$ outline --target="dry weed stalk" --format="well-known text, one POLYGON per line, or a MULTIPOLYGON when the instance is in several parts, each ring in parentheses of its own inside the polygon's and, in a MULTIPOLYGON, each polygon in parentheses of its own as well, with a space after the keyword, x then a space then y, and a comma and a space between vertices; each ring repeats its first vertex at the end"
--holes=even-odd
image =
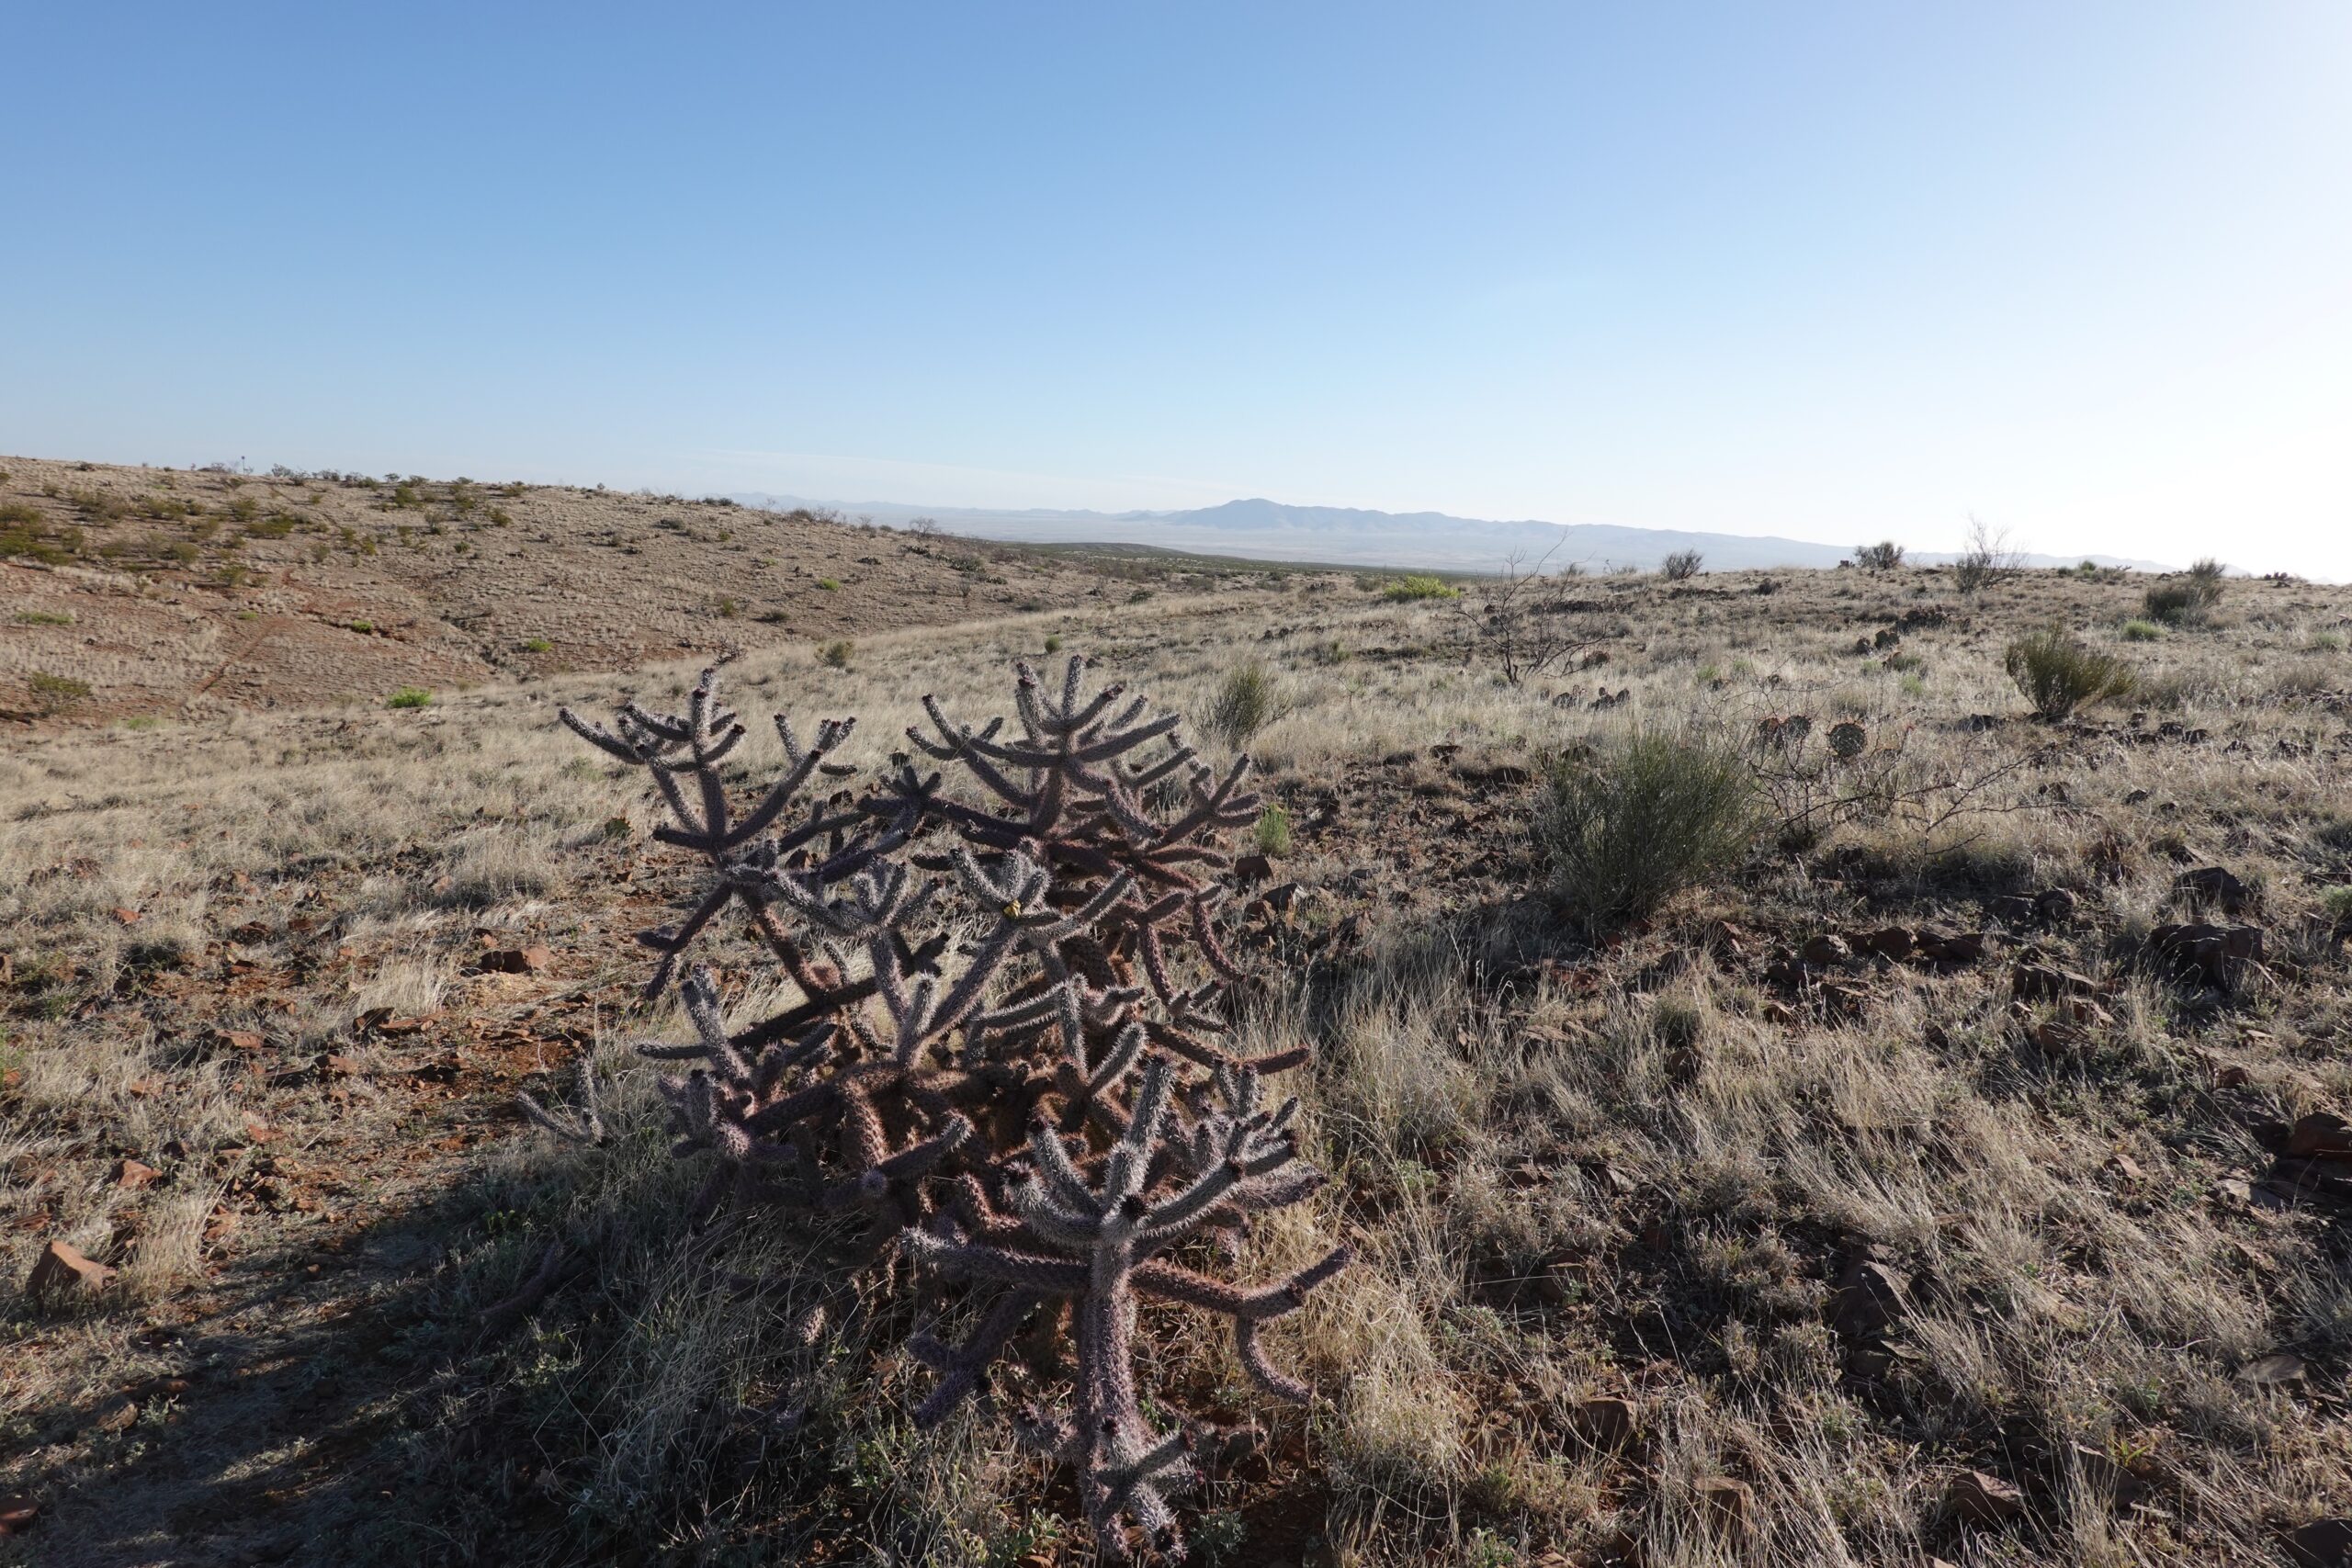
MULTIPOLYGON (((1056 694, 1019 666, 1014 735, 1001 718, 974 730, 924 699, 933 735, 909 729, 914 748, 980 786, 959 800, 908 761, 869 791, 807 799, 854 722, 828 720, 807 748, 779 716, 786 773, 739 815, 722 770, 746 730, 718 696, 718 666, 707 669, 680 716, 624 705, 610 728, 563 711, 564 723, 611 756, 646 770, 674 820, 655 836, 709 863, 711 882, 684 921, 639 938, 660 955, 648 998, 676 986, 696 1039, 639 1046, 644 1055, 695 1065, 662 1080, 684 1156, 716 1156, 696 1213, 729 1199, 868 1219, 861 1259, 900 1252, 934 1281, 975 1280, 1003 1288, 974 1332, 957 1348, 922 1331, 910 1347, 942 1379, 916 1415, 927 1426, 988 1386, 988 1371, 1035 1312, 1067 1313, 1079 1370, 1070 1414, 1023 1413, 1024 1439, 1079 1468, 1091 1521, 1108 1551, 1125 1552, 1126 1517, 1171 1555, 1183 1544, 1167 1496, 1189 1477, 1187 1429, 1154 1432, 1139 1408, 1131 1345, 1138 1297, 1182 1302, 1231 1320, 1240 1364, 1272 1395, 1303 1401, 1308 1391, 1267 1362, 1257 1332, 1346 1263, 1344 1248, 1270 1286, 1237 1288, 1176 1261, 1186 1244, 1213 1237, 1231 1258, 1253 1215, 1301 1201, 1323 1179, 1297 1157, 1295 1100, 1264 1106, 1261 1076, 1300 1065, 1304 1049, 1245 1060, 1223 1048, 1225 986, 1241 977, 1211 920, 1231 863, 1221 839, 1258 817, 1244 757, 1219 776, 1177 734, 1181 720, 1112 685, 1088 697, 1074 657, 1056 694), (800 993, 793 1006, 730 1031, 710 970, 678 971, 689 948, 731 905, 800 993), (1188 987, 1180 960, 1187 948, 1204 974, 1188 987)), ((579 1137, 592 1129, 530 1106, 540 1124, 579 1137)))

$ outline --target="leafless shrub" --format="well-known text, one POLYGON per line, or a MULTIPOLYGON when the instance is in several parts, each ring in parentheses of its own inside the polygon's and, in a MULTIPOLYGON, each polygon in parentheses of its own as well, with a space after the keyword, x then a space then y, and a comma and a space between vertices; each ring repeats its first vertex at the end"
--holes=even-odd
POLYGON ((1905 550, 1902 545, 1892 539, 1859 547, 1856 552, 1857 564, 1867 570, 1885 571, 1898 569, 1904 564, 1905 550))
POLYGON ((1964 547, 1954 564, 1955 583, 1961 594, 1972 596, 1986 587, 2015 575, 2022 564, 2022 553, 2012 546, 2005 530, 1996 529, 1972 515, 1964 547))
POLYGON ((1660 574, 1668 581, 1684 581, 1697 575, 1702 569, 1703 558, 1700 552, 1693 550, 1682 550, 1669 553, 1661 560, 1660 574))
POLYGON ((1547 572, 1548 555, 1528 568, 1515 555, 1499 576, 1473 589, 1451 606, 1451 624, 1464 663, 1489 666, 1514 688, 1531 678, 1571 668, 1600 639, 1581 626, 1577 600, 1570 589, 1577 571, 1547 572))

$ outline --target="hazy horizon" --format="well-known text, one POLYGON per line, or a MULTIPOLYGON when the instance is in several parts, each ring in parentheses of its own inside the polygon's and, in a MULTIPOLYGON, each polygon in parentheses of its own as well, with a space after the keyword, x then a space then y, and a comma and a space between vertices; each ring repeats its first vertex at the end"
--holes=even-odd
POLYGON ((662 491, 890 496, 933 506, 1163 511, 1253 496, 1390 511, 1955 548, 1973 513, 2030 547, 2352 577, 2352 14, 2312 3, 2210 9, 2112 4, 1893 12, 1860 6, 1592 12, 1528 6, 1440 15, 1402 7, 706 9, 684 18, 623 10, 42 8, 19 23, 19 56, 43 62, 0 107, 19 242, 0 254, 10 374, 0 379, 0 446, 62 457, 483 474, 662 491))

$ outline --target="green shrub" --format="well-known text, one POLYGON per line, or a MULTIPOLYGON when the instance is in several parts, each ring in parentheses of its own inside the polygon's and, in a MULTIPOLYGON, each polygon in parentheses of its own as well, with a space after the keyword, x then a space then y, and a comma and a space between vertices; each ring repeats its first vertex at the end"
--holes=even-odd
POLYGON ((820 661, 826 666, 836 670, 846 671, 851 668, 854 649, 852 642, 846 639, 833 641, 822 649, 820 654, 820 661))
POLYGON ((527 639, 521 645, 523 651, 533 653, 544 653, 551 650, 553 646, 550 640, 542 637, 535 637, 527 639))
POLYGON ((2314 652, 2341 652, 2346 648, 2346 637, 2343 632, 2332 629, 2324 629, 2313 633, 2307 646, 2307 650, 2314 652))
POLYGON ((1288 811, 1278 806, 1265 807, 1255 826, 1254 838, 1257 848, 1265 855, 1277 855, 1287 853, 1292 846, 1292 824, 1288 811))
POLYGON ((74 616, 70 613, 28 610, 17 613, 14 619, 17 624, 30 626, 64 626, 74 625, 74 616))
POLYGON ((1387 602, 1397 603, 1438 599, 1453 599, 1460 596, 1461 590, 1432 574, 1409 574, 1387 581, 1381 589, 1381 597, 1387 602))
POLYGON ((1229 749, 1239 750, 1276 715, 1277 696, 1273 679, 1261 663, 1251 660, 1227 672, 1202 724, 1205 732, 1229 749))
POLYGON ((820 578, 814 586, 820 591, 830 592, 838 591, 841 585, 838 581, 829 578, 820 578))
POLYGON ((348 624, 348 629, 360 635, 372 635, 376 628, 371 621, 364 620, 356 620, 348 624))
POLYGON ((44 714, 56 715, 77 705, 92 695, 92 688, 87 682, 50 672, 35 671, 28 675, 28 683, 34 698, 44 714))
POLYGON ((2352 930, 2352 886, 2336 886, 2325 889, 2322 895, 2322 908, 2335 931, 2352 930))
POLYGON ((1553 896, 1568 917, 1593 932, 1648 915, 1686 886, 1736 867, 1754 844, 1763 822, 1753 776, 1736 748, 1700 735, 1642 730, 1595 760, 1563 761, 1553 767, 1532 825, 1536 848, 1548 871, 1553 896))
POLYGON ((2133 619, 2126 621, 2121 629, 2121 635, 2126 641, 2145 642, 2159 640, 2164 635, 2162 627, 2154 622, 2143 619, 2133 619))
POLYGON ((433 694, 429 690, 414 687, 401 687, 388 699, 387 705, 392 709, 414 709, 427 707, 433 702, 433 694))
POLYGON ((2087 647, 2061 627, 2051 627, 2013 640, 2005 651, 2004 668, 2041 718, 2063 719, 2081 706, 2130 693, 2136 682, 2136 672, 2122 659, 2087 647))

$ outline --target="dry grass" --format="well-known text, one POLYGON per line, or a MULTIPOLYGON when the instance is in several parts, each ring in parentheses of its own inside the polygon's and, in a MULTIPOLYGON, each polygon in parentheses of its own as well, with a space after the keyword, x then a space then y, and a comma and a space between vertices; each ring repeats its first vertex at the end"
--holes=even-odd
MULTIPOLYGON (((1453 651, 1443 604, 1389 599, 1340 580, 860 637, 848 670, 804 645, 748 654, 735 677, 744 704, 863 719, 849 761, 881 764, 926 690, 967 714, 987 709, 1007 660, 1057 637, 1197 715, 1244 656, 1261 661, 1285 701, 1249 741, 1292 826, 1289 912, 1244 914, 1239 939, 1278 979, 1246 1024, 1269 1045, 1311 1040, 1311 1134, 1333 1186, 1255 1242, 1270 1269, 1347 1238, 1362 1259, 1276 1334, 1326 1398, 1305 1414, 1263 1408, 1219 1344, 1171 1334, 1150 1379, 1264 1426, 1264 1450, 1196 1495, 1203 1555, 1230 1562, 2263 1562, 2278 1530, 2352 1509, 2352 1435, 2335 1393, 2352 1358, 2352 1267, 2339 1213, 2263 1192, 2281 1124, 2352 1101, 2343 1036, 2352 1000, 2328 894, 2352 882, 2344 788, 2352 667, 2324 640, 2352 615, 2342 591, 2233 581, 2224 614, 2140 649, 2144 710, 2095 725, 2030 723, 2001 664, 2011 637, 2054 622, 2105 649, 2140 606, 2130 579, 2028 572, 1958 602, 1946 573, 1901 571, 1596 581, 1577 614, 1611 657, 1586 672, 1513 689, 1453 651), (1948 820, 1865 798, 1592 947, 1547 897, 1529 830, 1543 762, 1658 724, 1739 731, 1794 714, 1854 721, 1914 779, 1990 777, 1948 820), (2140 962, 2151 929, 2188 915, 2177 873, 2219 863, 2256 890, 2270 964, 2230 995, 2177 984, 2140 962), (1990 957, 1948 969, 1855 960, 1789 987, 1770 962, 1817 934, 1895 925, 1994 932, 1990 957), (2109 987, 2079 1032, 2010 997, 2010 963, 2023 949, 2109 987), (1837 1283, 1865 1258, 1902 1280, 1905 1310, 1875 1338, 1841 1330, 1837 1283), (1955 1518, 1945 1488, 1970 1469, 2018 1485, 2022 1514, 1987 1529, 1955 1518), (1632 1402, 1630 1442, 1591 1441, 1601 1398, 1632 1402), (2282 1350, 2309 1364, 2301 1382, 2253 1383, 2247 1369, 2282 1350), (2008 899, 2069 891, 2072 919, 2042 924, 2008 899), (1707 1499, 1747 1486, 1737 1529, 1707 1499)), ((10 957, 1 1205, 18 1270, 52 1237, 123 1266, 122 1294, 61 1319, 10 1307, 0 1486, 44 1500, 30 1562, 101 1564, 211 1549, 310 1562, 1091 1562, 1071 1500, 987 1417, 917 1436, 885 1297, 814 1351, 786 1332, 812 1280, 807 1237, 767 1222, 680 1235, 676 1167, 628 1041, 673 1028, 628 1010, 642 964, 622 938, 674 896, 642 801, 549 724, 553 703, 684 689, 685 666, 450 694, 424 714, 356 711, 45 735, 0 757, 0 949, 10 957), (511 1091, 564 1099, 583 1050, 605 1082, 614 1141, 582 1153, 517 1127, 511 1091), (590 1263, 511 1337, 481 1343, 472 1315, 530 1276, 552 1240, 590 1263), (560 954, 552 974, 481 973, 481 953, 537 941, 560 954), (797 1427, 746 1415, 788 1396, 809 1406, 797 1427), (120 1433, 97 1419, 128 1389, 141 1415, 120 1433), (123 1156, 164 1171, 144 1190, 112 1179, 123 1156)))

